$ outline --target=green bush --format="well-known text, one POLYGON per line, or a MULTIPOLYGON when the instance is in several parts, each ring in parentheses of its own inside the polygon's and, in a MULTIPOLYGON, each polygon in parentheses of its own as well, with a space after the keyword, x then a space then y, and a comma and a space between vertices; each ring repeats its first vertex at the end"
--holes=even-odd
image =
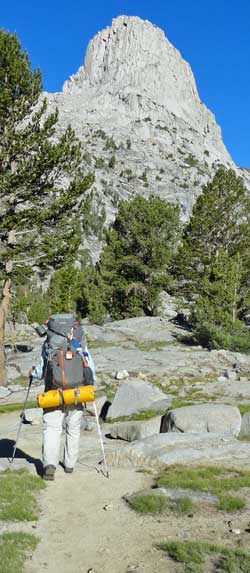
POLYGON ((202 324, 197 324, 194 330, 194 335, 197 343, 208 349, 225 349, 236 352, 250 353, 250 332, 243 326, 237 330, 229 332, 225 328, 213 325, 209 323, 200 323, 202 324))

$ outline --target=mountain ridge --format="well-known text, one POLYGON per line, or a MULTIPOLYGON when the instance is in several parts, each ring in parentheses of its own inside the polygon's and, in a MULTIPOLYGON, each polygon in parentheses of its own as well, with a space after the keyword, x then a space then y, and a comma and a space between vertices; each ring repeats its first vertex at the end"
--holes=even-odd
POLYGON ((111 25, 97 33, 89 42, 83 66, 64 83, 62 91, 54 94, 46 93, 50 111, 59 107, 59 134, 70 123, 83 144, 85 152, 84 168, 95 169, 94 201, 98 212, 102 206, 106 211, 106 223, 114 218, 118 201, 140 193, 146 196, 152 192, 167 200, 179 202, 183 220, 188 220, 196 198, 203 186, 214 174, 220 165, 234 169, 249 184, 250 179, 248 171, 236 166, 222 140, 221 131, 213 115, 200 100, 194 77, 190 66, 165 36, 162 30, 148 21, 135 16, 117 16, 111 25))

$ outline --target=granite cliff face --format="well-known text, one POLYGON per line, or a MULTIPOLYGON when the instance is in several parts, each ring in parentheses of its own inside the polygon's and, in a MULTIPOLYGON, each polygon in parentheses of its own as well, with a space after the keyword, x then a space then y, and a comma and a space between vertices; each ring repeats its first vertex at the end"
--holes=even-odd
POLYGON ((113 218, 118 200, 139 193, 146 195, 153 192, 162 197, 180 204, 184 221, 189 216, 195 199, 202 187, 213 174, 220 164, 237 169, 223 143, 220 129, 213 115, 200 100, 190 66, 170 43, 161 30, 150 23, 137 17, 120 16, 112 21, 112 25, 101 31, 90 41, 83 66, 65 82, 61 93, 47 94, 50 110, 57 106, 59 110, 59 130, 63 130, 70 123, 83 143, 85 151, 85 168, 95 170, 96 178, 94 190, 97 212, 105 206, 107 221, 113 218))

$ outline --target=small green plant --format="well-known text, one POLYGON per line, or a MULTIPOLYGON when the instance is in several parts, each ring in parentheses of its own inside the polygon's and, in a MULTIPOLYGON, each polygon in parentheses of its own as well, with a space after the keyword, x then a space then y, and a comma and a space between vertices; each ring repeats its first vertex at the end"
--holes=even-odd
POLYGON ((31 534, 22 532, 9 532, 0 535, 0 557, 1 569, 2 573, 22 573, 24 570, 24 563, 25 559, 30 552, 35 550, 36 546, 38 542, 38 538, 31 534))
POLYGON ((245 503, 243 499, 237 496, 233 496, 226 494, 221 494, 219 497, 218 509, 223 511, 232 512, 240 510, 244 508, 245 507, 245 503))
POLYGON ((143 183, 148 183, 147 174, 146 170, 144 170, 144 171, 140 177, 141 180, 145 182, 143 183))
POLYGON ((204 570, 202 566, 210 555, 217 555, 221 557, 218 563, 217 571, 223 573, 249 573, 250 569, 250 554, 240 549, 231 549, 221 546, 205 542, 187 541, 183 542, 177 541, 161 542, 158 547, 167 552, 172 559, 177 562, 185 565, 183 572, 202 573, 204 570))
POLYGON ((237 406, 240 412, 240 413, 242 417, 245 413, 250 412, 250 403, 245 403, 243 404, 237 404, 237 406))
POLYGON ((95 168, 97 169, 101 169, 105 168, 105 162, 103 158, 96 158, 95 161, 95 168))
POLYGON ((129 500, 129 504, 133 510, 142 513, 159 513, 163 511, 166 507, 167 503, 166 497, 159 495, 150 494, 146 495, 135 495, 129 500))
POLYGON ((101 139, 105 140, 107 137, 106 133, 101 129, 100 129, 96 131, 95 134, 96 136, 101 138, 101 139))
POLYGON ((92 158, 90 153, 89 152, 85 152, 83 155, 83 160, 89 165, 93 164, 92 163, 92 158))
POLYGON ((26 469, 22 469, 13 471, 7 470, 0 474, 0 520, 9 521, 33 521, 38 519, 38 509, 36 499, 34 494, 41 489, 45 488, 46 485, 41 478, 30 474, 26 469))
POLYGON ((189 513, 194 511, 194 504, 192 499, 188 497, 184 496, 177 499, 175 505, 172 507, 179 513, 189 513))
POLYGON ((113 137, 109 137, 111 138, 107 138, 106 142, 105 147, 106 150, 111 149, 116 150, 118 149, 117 145, 116 145, 114 140, 113 137))
POLYGON ((199 163, 197 159, 191 154, 190 154, 184 159, 186 160, 184 160, 186 164, 190 167, 197 167, 198 163, 199 163))
POLYGON ((179 562, 187 564, 192 563, 204 563, 206 557, 206 553, 208 549, 208 545, 198 542, 187 542, 172 541, 168 542, 160 543, 160 548, 166 551, 173 560, 179 562))
POLYGON ((188 467, 180 465, 176 465, 164 469, 155 481, 159 487, 180 488, 196 491, 209 492, 219 497, 218 509, 230 512, 240 510, 245 506, 245 502, 239 497, 234 497, 227 493, 231 490, 236 490, 250 486, 250 471, 246 470, 241 470, 233 468, 228 468, 213 466, 208 466, 188 467))

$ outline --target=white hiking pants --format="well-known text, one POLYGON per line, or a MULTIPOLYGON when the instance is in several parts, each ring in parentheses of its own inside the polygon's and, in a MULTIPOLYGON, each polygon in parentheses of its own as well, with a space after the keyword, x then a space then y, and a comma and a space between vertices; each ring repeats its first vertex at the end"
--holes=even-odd
POLYGON ((50 465, 57 467, 60 459, 60 446, 62 430, 64 425, 66 431, 63 458, 62 463, 69 468, 73 468, 77 460, 79 449, 79 445, 81 422, 83 410, 81 405, 77 406, 70 406, 63 409, 57 408, 59 409, 45 411, 43 415, 43 448, 42 455, 44 467, 50 465))

